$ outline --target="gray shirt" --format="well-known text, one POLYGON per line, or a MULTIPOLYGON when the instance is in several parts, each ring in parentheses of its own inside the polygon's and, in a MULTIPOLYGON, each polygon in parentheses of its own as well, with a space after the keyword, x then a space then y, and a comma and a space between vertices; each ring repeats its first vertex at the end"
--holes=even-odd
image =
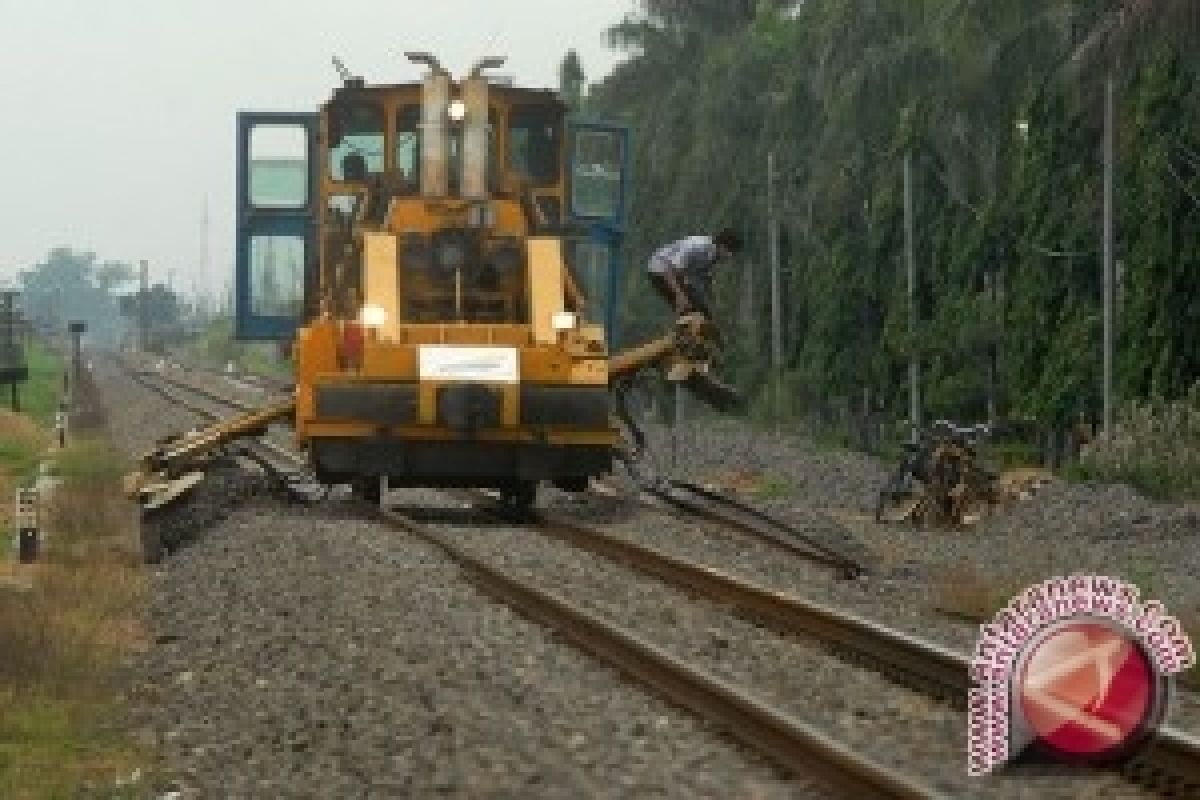
POLYGON ((691 236, 666 245, 655 251, 648 262, 647 271, 653 274, 662 274, 669 268, 686 275, 690 278, 703 278, 708 275, 716 261, 716 248, 710 236, 691 236))

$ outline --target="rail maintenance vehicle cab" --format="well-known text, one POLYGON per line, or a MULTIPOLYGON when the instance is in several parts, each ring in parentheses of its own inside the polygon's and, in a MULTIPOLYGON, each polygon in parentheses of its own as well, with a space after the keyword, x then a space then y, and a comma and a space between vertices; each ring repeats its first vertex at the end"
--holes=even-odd
POLYGON ((237 117, 236 337, 247 340, 278 340, 290 347, 295 362, 295 436, 322 482, 351 484, 361 495, 377 500, 384 477, 392 486, 485 487, 499 489, 510 502, 528 505, 542 480, 575 491, 609 469, 620 433, 609 414, 609 350, 617 322, 618 267, 628 176, 628 133, 620 126, 571 120, 556 92, 513 86, 485 75, 505 60, 484 59, 457 81, 430 54, 408 53, 427 73, 417 82, 370 86, 341 67, 343 83, 317 113, 241 112, 237 117))

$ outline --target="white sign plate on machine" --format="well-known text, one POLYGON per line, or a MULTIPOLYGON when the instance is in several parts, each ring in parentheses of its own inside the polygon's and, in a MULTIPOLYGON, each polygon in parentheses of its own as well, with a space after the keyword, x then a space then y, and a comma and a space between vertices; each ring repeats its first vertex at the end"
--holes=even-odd
POLYGON ((421 346, 419 350, 419 376, 421 380, 503 383, 519 383, 520 378, 517 348, 500 347, 421 346))

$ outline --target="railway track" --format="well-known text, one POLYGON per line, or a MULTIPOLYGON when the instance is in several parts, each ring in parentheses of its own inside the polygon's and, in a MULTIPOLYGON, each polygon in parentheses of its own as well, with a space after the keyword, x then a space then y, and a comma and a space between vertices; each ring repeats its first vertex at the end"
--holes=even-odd
MULTIPOLYGON (((485 591, 528 617, 552 628, 588 652, 720 726, 797 774, 817 775, 856 796, 933 797, 938 794, 907 777, 862 757, 816 730, 774 710, 744 692, 673 658, 670 654, 560 597, 520 580, 467 551, 447 531, 394 510, 379 509, 380 521, 418 536, 445 551, 485 591)), ((967 657, 840 610, 761 587, 704 565, 693 563, 558 514, 540 513, 516 521, 543 535, 635 569, 693 593, 706 596, 780 632, 812 638, 892 678, 962 708, 969 686, 967 657)), ((1200 793, 1200 739, 1166 727, 1124 771, 1128 777, 1169 797, 1190 797, 1200 793)), ((661 487, 690 514, 724 524, 732 517, 755 521, 747 525, 757 534, 779 521, 699 486, 679 482, 661 487)), ((247 406, 210 390, 159 375, 143 382, 174 384, 173 402, 185 403, 178 390, 199 394, 214 404, 245 411, 247 406)), ((458 493, 479 511, 497 517, 508 513, 486 493, 458 493)), ((210 407, 189 403, 189 410, 213 420, 221 415, 210 407)), ((799 532, 798 556, 810 557, 822 549, 805 547, 803 532, 799 532)), ((272 450, 272 459, 299 459, 281 447, 272 450)), ((829 557, 829 566, 845 567, 845 562, 829 557)))
POLYGON ((750 505, 696 483, 672 479, 663 479, 643 485, 642 492, 649 498, 651 507, 664 506, 676 513, 707 521, 760 539, 795 556, 834 568, 844 578, 853 579, 865 572, 865 567, 855 559, 795 526, 750 505))

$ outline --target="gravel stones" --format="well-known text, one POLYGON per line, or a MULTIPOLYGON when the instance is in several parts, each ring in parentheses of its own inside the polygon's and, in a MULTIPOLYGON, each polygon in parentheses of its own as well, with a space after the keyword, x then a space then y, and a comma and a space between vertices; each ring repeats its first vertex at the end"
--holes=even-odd
MULTIPOLYGON (((1027 499, 1004 508, 964 531, 915 529, 909 525, 880 525, 873 520, 874 498, 890 467, 869 456, 819 445, 801 434, 767 432, 730 418, 704 417, 681 439, 675 472, 669 472, 670 430, 660 425, 647 426, 655 468, 679 477, 741 488, 751 502, 800 526, 827 532, 830 525, 840 527, 851 546, 865 548, 870 573, 860 581, 838 581, 829 571, 800 561, 761 541, 704 524, 660 517, 652 522, 632 520, 616 527, 621 533, 785 591, 856 611, 867 617, 966 652, 974 648, 978 623, 959 619, 940 608, 956 591, 985 595, 989 604, 1002 603, 1025 586, 1059 575, 1093 571, 1137 582, 1146 596, 1162 600, 1171 612, 1200 622, 1200 512, 1193 506, 1153 502, 1126 486, 1055 481, 1027 499)), ((1180 691, 1171 718, 1172 725, 1200 733, 1200 701, 1194 692, 1180 691)))
POLYGON ((437 550, 355 515, 353 505, 302 513, 254 503, 240 509, 169 561, 158 580, 153 616, 155 630, 172 638, 151 651, 144 666, 145 690, 155 701, 143 704, 141 724, 159 732, 167 763, 178 769, 182 786, 221 796, 429 796, 596 797, 641 794, 669 797, 732 796, 793 797, 802 789, 692 717, 642 692, 608 669, 475 591, 437 550))
MULTIPOLYGON (((340 494, 313 508, 290 507, 230 467, 224 467, 174 513, 189 542, 155 570, 149 612, 154 646, 133 668, 138 676, 132 715, 141 735, 163 755, 163 789, 187 797, 749 797, 762 798, 829 797, 829 791, 786 776, 693 716, 644 692, 601 664, 479 593, 439 551, 362 516, 361 508, 340 494)), ((135 453, 192 423, 187 414, 128 380, 113 364, 97 360, 115 434, 135 453)))

